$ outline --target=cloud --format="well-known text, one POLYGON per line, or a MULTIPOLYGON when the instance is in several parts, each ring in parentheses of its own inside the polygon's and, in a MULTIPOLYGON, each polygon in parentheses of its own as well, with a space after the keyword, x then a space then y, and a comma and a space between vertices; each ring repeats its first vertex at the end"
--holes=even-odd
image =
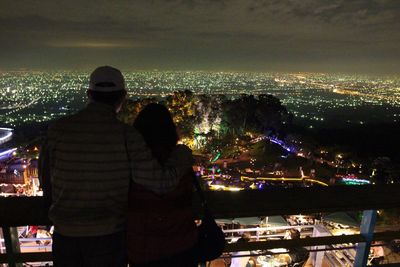
POLYGON ((344 25, 356 27, 366 25, 386 23, 393 23, 398 24, 399 20, 395 18, 400 16, 400 1, 390 0, 328 0, 301 0, 303 1, 289 0, 284 1, 276 0, 269 1, 261 0, 251 1, 250 7, 252 12, 260 12, 276 18, 280 17, 282 21, 317 21, 329 24, 344 25))
POLYGON ((89 0, 81 1, 75 0, 61 1, 0 0, 0 53, 3 63, 20 60, 21 64, 28 64, 40 58, 37 64, 41 64, 51 54, 52 62, 72 61, 72 53, 78 62, 83 52, 88 58, 92 49, 93 56, 122 59, 129 64, 129 58, 135 58, 135 64, 146 64, 153 61, 155 66, 166 64, 188 65, 203 61, 202 66, 206 66, 206 60, 230 67, 235 64, 257 66, 266 61, 272 64, 298 64, 308 59, 326 61, 326 58, 334 58, 346 65, 349 60, 358 60, 374 56, 375 61, 387 62, 389 54, 392 61, 399 60, 400 20, 400 1, 394 0, 213 0, 147 0, 129 1, 89 0))
POLYGON ((45 43, 46 46, 57 48, 77 48, 98 49, 112 49, 121 48, 126 49, 133 48, 150 47, 150 45, 141 43, 120 42, 100 41, 52 41, 54 42, 49 42, 45 43))

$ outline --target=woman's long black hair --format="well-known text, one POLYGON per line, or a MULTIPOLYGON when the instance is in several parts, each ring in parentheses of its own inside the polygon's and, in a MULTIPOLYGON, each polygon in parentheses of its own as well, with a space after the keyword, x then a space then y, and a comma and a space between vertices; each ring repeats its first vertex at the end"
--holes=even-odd
POLYGON ((147 144, 152 151, 154 156, 162 163, 168 158, 169 154, 177 143, 178 139, 176 128, 171 115, 167 108, 163 105, 154 103, 151 103, 146 106, 138 115, 135 120, 133 125, 142 135, 147 144))

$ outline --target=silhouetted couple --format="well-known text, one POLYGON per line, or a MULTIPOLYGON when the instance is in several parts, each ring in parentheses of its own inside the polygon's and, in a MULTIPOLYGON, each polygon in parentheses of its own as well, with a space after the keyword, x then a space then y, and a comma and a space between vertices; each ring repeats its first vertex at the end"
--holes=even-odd
POLYGON ((45 198, 49 208, 49 216, 55 227, 53 238, 53 258, 55 266, 108 266, 113 267, 126 266, 128 261, 134 266, 197 266, 195 247, 197 240, 197 234, 191 207, 193 173, 192 169, 193 159, 190 149, 182 145, 177 145, 178 137, 174 123, 167 108, 158 104, 149 104, 138 115, 133 126, 126 126, 115 117, 126 97, 125 81, 120 71, 112 67, 104 66, 96 69, 91 75, 87 94, 89 102, 87 106, 76 114, 62 118, 51 124, 41 150, 39 162, 39 175, 45 198))

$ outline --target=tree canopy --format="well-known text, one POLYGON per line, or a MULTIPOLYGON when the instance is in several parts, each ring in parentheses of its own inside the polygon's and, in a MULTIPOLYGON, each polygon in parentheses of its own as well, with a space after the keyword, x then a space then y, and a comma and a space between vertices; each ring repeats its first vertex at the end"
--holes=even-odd
POLYGON ((225 136, 242 136, 248 133, 283 135, 285 134, 285 124, 291 123, 292 116, 282 104, 279 99, 271 95, 263 94, 256 96, 244 94, 236 98, 229 99, 224 95, 196 95, 188 90, 175 92, 164 99, 160 101, 154 98, 150 98, 138 99, 134 101, 128 100, 123 107, 119 115, 120 119, 127 123, 132 124, 136 116, 145 105, 154 102, 160 102, 166 105, 170 111, 179 131, 180 136, 186 138, 192 138, 196 135, 202 135, 217 134, 221 139, 225 136))

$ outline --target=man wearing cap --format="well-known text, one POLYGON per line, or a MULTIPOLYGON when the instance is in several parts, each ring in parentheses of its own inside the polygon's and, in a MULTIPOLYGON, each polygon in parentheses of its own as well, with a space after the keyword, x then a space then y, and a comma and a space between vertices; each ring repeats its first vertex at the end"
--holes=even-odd
POLYGON ((45 198, 49 205, 49 217, 55 227, 53 238, 53 258, 55 266, 126 266, 125 245, 125 226, 128 191, 130 179, 157 193, 164 193, 174 189, 182 175, 191 167, 193 160, 190 150, 184 146, 179 146, 173 151, 167 164, 162 166, 153 157, 142 136, 132 127, 127 126, 117 120, 116 114, 120 109, 126 95, 124 78, 119 70, 108 66, 98 68, 91 74, 89 89, 87 93, 89 102, 87 106, 76 114, 64 117, 51 124, 41 150, 39 162, 39 174, 45 198))

